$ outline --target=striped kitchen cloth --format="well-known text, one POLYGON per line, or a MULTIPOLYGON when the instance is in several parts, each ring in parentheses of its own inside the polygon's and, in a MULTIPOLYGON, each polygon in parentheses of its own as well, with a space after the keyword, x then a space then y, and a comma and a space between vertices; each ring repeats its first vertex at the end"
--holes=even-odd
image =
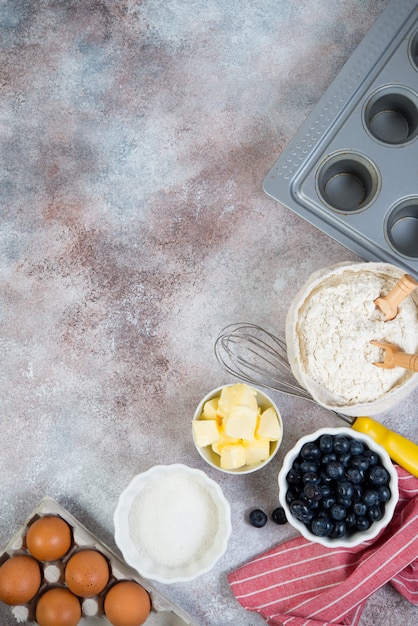
POLYGON ((236 598, 245 609, 257 612, 272 626, 357 626, 367 598, 388 581, 408 600, 414 604, 418 604, 418 479, 396 465, 399 479, 399 499, 392 521, 376 538, 352 548, 339 548, 329 549, 300 537, 282 543, 228 575, 228 581, 236 598))

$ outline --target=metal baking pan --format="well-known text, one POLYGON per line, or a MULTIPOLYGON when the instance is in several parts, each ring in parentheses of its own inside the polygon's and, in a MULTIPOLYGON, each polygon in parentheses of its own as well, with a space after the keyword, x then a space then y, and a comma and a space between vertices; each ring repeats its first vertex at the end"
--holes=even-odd
POLYGON ((284 150, 264 180, 264 189, 266 193, 364 259, 393 263, 418 279, 418 1, 393 0, 379 17, 297 133, 284 150))
MULTIPOLYGON (((68 554, 60 562, 42 563, 42 583, 40 589, 32 601, 24 605, 10 608, 16 622, 33 624, 35 620, 35 611, 37 599, 50 586, 65 586, 64 577, 64 569, 66 560, 77 549, 85 547, 95 548, 101 552, 108 561, 110 570, 110 583, 123 579, 135 580, 147 590, 151 597, 152 610, 146 621, 147 626, 196 626, 191 617, 167 598, 120 558, 66 510, 50 497, 44 497, 17 533, 13 536, 0 554, 0 566, 13 554, 29 554, 24 541, 28 527, 37 519, 46 515, 58 515, 68 522, 72 530, 73 544, 68 554)), ((104 592, 92 598, 87 598, 82 604, 82 615, 79 626, 99 626, 103 624, 110 625, 103 612, 103 601, 107 586, 104 592)))

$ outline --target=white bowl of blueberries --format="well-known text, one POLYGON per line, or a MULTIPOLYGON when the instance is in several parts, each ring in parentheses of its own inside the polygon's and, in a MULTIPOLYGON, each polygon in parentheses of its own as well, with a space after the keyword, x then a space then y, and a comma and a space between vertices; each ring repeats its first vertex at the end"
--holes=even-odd
POLYGON ((279 499, 289 523, 307 539, 331 548, 356 546, 377 536, 391 521, 399 495, 397 472, 387 452, 367 435, 346 427, 334 428, 323 428, 301 438, 285 457, 278 479, 279 485, 279 499))

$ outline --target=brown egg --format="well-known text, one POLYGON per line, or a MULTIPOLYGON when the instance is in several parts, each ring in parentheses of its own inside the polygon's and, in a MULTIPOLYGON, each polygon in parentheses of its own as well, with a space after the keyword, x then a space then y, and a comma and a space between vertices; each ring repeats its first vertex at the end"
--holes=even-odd
POLYGON ((71 547, 72 539, 72 535, 70 527, 63 519, 57 516, 47 515, 36 520, 29 528, 26 535, 26 545, 31 554, 36 558, 42 561, 53 561, 59 559, 65 555, 71 547))
POLYGON ((122 581, 117 583, 110 589, 106 595, 104 603, 104 611, 107 618, 113 626, 142 626, 150 613, 151 607, 150 597, 147 591, 140 585, 133 581, 122 581))
POLYGON ((70 590, 75 594, 82 597, 88 597, 93 596, 101 592, 105 587, 109 579, 109 566, 107 561, 103 555, 98 551, 93 549, 86 549, 78 551, 71 556, 67 563, 65 570, 65 581, 70 590))
POLYGON ((80 601, 68 589, 62 588, 53 588, 46 591, 40 598, 36 607, 36 620, 40 626, 76 626, 81 618, 81 610, 80 601))
POLYGON ((39 563, 32 557, 28 555, 16 555, 9 558, 0 568, 0 600, 6 604, 16 606, 30 601, 36 594, 39 589, 41 582, 41 573, 39 563))

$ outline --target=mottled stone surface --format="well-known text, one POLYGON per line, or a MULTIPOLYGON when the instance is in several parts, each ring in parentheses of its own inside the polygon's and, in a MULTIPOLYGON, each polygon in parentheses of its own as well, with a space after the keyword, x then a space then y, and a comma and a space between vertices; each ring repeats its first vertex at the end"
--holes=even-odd
MULTIPOLYGON (((190 583, 161 587, 167 596, 191 614, 198 626, 254 626, 265 622, 256 615, 246 613, 233 598, 225 577, 230 570, 294 533, 290 528, 270 524, 258 531, 247 524, 245 515, 256 506, 271 511, 277 504, 276 478, 284 454, 299 436, 323 425, 338 425, 336 418, 318 407, 273 393, 282 411, 285 428, 283 445, 273 463, 261 472, 239 478, 221 474, 205 465, 193 447, 190 423, 196 404, 210 389, 233 379, 224 373, 213 355, 213 343, 222 326, 245 319, 282 334, 286 312, 298 286, 316 269, 344 260, 360 259, 265 195, 261 186, 267 171, 386 5, 386 0, 116 0, 2 0, 0 7, 1 38, 0 233, 0 397, 1 479, 0 546, 4 546, 44 495, 50 495, 114 549, 112 517, 119 495, 133 475, 156 464, 181 462, 202 469, 220 484, 232 507, 232 535, 226 555, 211 572, 190 583)), ((388 586, 371 597, 360 626, 390 626, 417 623, 417 611, 388 586)), ((396 410, 381 416, 382 422, 417 441, 416 393, 396 410)), ((0 623, 5 626, 15 624, 9 608, 0 605, 0 623)))

